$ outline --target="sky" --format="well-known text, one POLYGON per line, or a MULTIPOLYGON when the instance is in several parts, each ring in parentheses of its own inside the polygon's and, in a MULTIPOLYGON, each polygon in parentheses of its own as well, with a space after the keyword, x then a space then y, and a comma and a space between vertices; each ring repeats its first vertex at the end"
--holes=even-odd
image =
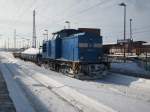
POLYGON ((119 6, 118 3, 125 2, 127 5, 127 38, 129 38, 129 19, 132 18, 134 23, 132 24, 133 30, 133 40, 141 40, 146 41, 150 43, 150 0, 0 0, 0 47, 4 46, 7 41, 7 46, 13 47, 14 28, 16 29, 17 35, 17 43, 22 44, 22 38, 25 38, 23 41, 27 42, 25 39, 32 39, 32 32, 33 26, 32 28, 33 17, 32 17, 34 8, 36 11, 36 28, 37 40, 41 43, 44 38, 43 33, 46 28, 49 32, 49 37, 52 33, 62 29, 66 26, 65 21, 71 21, 71 28, 87 27, 90 28, 101 28, 101 35, 103 36, 103 40, 104 44, 116 43, 117 39, 123 39, 123 7, 119 6), (8 42, 9 39, 9 44, 8 42))

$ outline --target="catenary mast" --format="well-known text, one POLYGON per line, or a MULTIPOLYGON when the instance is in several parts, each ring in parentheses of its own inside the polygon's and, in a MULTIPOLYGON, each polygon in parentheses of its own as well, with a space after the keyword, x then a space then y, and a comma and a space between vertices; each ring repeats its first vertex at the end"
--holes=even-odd
POLYGON ((36 32, 35 19, 35 10, 33 10, 33 35, 32 44, 32 48, 36 48, 36 32))

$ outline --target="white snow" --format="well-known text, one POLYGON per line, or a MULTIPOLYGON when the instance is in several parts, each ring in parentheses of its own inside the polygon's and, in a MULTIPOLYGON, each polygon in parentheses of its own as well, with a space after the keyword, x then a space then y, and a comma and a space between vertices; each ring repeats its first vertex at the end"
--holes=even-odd
POLYGON ((21 85, 25 92, 28 96, 28 99, 33 106, 37 110, 43 111, 62 112, 70 112, 79 111, 88 112, 102 111, 102 112, 106 110, 109 111, 132 112, 150 112, 150 80, 141 78, 137 78, 118 74, 109 74, 101 80, 91 81, 81 81, 76 79, 70 78, 59 73, 55 72, 39 67, 34 64, 30 62, 25 62, 18 59, 14 59, 10 53, 1 52, 0 56, 3 57, 2 61, 6 63, 10 63, 9 67, 11 71, 15 73, 15 79, 20 82, 19 85, 21 85), (64 109, 61 111, 62 107, 64 109))
POLYGON ((112 68, 123 69, 134 71, 138 71, 137 70, 141 72, 142 71, 144 71, 144 69, 139 67, 136 63, 130 62, 126 63, 114 63, 110 66, 112 66, 112 68))
MULTIPOLYGON (((27 69, 25 65, 24 68, 24 69, 19 70, 19 68, 16 72, 17 66, 15 65, 8 65, 10 70, 11 70, 13 74, 16 74, 14 78, 19 80, 19 83, 21 80, 21 84, 23 81, 28 87, 27 83, 29 84, 29 81, 25 82, 22 80, 26 80, 24 78, 28 77, 28 78, 32 83, 35 81, 46 88, 50 89, 52 93, 56 94, 57 95, 62 99, 67 100, 65 101, 69 102, 69 106, 70 105, 74 107, 71 107, 76 109, 72 109, 70 112, 75 110, 79 111, 92 112, 90 111, 99 112, 115 112, 115 110, 111 109, 112 108, 106 106, 99 102, 86 96, 85 95, 80 93, 73 89, 58 82, 48 77, 43 74, 39 73, 38 72, 28 68, 27 69), (24 76, 22 77, 20 76, 24 74, 24 76), (18 71, 20 74, 20 75, 17 73, 18 71), (29 77, 27 76, 31 76, 29 77), (31 81, 32 79, 33 81, 31 81), (28 71, 29 70, 31 71, 28 71)), ((44 99, 40 97, 40 98, 36 98, 35 100, 39 99, 39 103, 36 105, 41 105, 40 111, 41 109, 42 111, 42 112, 47 110, 50 111, 53 109, 49 107, 50 103, 49 105, 48 99, 42 100, 44 99), (45 106, 45 110, 44 108, 45 106)), ((16 61, 15 61, 10 58, 8 58, 8 61, 4 60, 3 62, 11 63, 12 64, 16 64, 16 61)), ((60 107, 56 108, 56 105, 55 107, 55 111, 53 112, 59 112, 60 107)), ((63 110, 65 111, 63 112, 68 112, 68 105, 66 106, 67 108, 63 110)), ((30 99, 34 99, 34 96, 29 96, 33 98, 28 98, 30 99)), ((34 107, 36 108, 34 109, 39 110, 37 106, 34 107)), ((60 102, 60 101, 56 103, 58 104, 60 105, 63 103, 59 104, 60 102)), ((47 91, 45 94, 48 94, 47 91)), ((30 102, 34 102, 36 101, 32 101, 30 102)), ((23 87, 26 88, 28 88, 27 87, 23 87)), ((48 97, 50 95, 46 96, 48 97)), ((30 93, 32 92, 27 92, 30 93)), ((52 103, 51 100, 50 102, 52 103)), ((31 104, 34 105, 36 104, 31 104)), ((31 89, 30 87, 29 89, 31 89)), ((37 96, 39 97, 39 95, 37 96)))
POLYGON ((150 76, 150 73, 147 71, 141 66, 136 63, 132 62, 128 62, 124 63, 112 63, 111 65, 111 69, 117 71, 122 71, 128 73, 144 74, 147 75, 149 74, 150 76))
POLYGON ((10 96, 11 97, 16 108, 17 112, 35 112, 31 105, 28 101, 25 95, 22 91, 20 87, 15 83, 17 82, 14 82, 14 81, 9 70, 6 68, 4 64, 0 64, 0 69, 7 83, 8 88, 10 96))
POLYGON ((28 48, 30 49, 27 49, 21 53, 24 54, 33 54, 31 55, 38 54, 39 53, 39 49, 37 48, 28 48))
POLYGON ((31 77, 30 77, 26 74, 27 73, 21 70, 22 69, 16 70, 17 66, 12 65, 8 65, 9 69, 11 69, 12 72, 16 74, 14 78, 21 86, 23 89, 24 87, 24 92, 26 93, 27 97, 27 98, 33 106, 36 111, 37 112, 51 112, 49 111, 56 112, 68 112, 66 111, 73 112, 77 112, 79 111, 75 111, 77 110, 66 102, 61 99, 56 95, 39 82, 40 81, 35 80, 31 77))
POLYGON ((66 85, 60 83, 57 81, 47 77, 47 76, 44 75, 40 73, 35 72, 37 71, 32 70, 31 73, 33 74, 31 74, 33 78, 39 81, 44 85, 49 88, 54 92, 69 102, 76 107, 81 110, 84 110, 86 112, 92 112, 90 111, 99 112, 101 111, 106 112, 114 112, 116 111, 106 106, 101 103, 86 96, 67 86, 64 86, 66 85))

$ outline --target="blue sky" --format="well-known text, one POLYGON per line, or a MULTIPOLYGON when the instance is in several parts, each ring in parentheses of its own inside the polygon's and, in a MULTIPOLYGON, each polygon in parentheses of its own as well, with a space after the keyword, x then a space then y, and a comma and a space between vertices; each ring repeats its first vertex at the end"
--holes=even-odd
POLYGON ((119 3, 124 2, 127 4, 127 37, 129 37, 129 19, 132 18, 133 20, 133 36, 134 40, 144 40, 150 42, 150 0, 0 0, 0 38, 1 40, 0 46, 3 46, 4 42, 2 40, 9 38, 10 40, 10 44, 12 44, 13 34, 13 30, 16 29, 17 31, 18 38, 24 37, 25 38, 32 38, 32 12, 34 8, 36 11, 36 16, 37 38, 42 40, 43 38, 44 29, 48 29, 49 33, 51 33, 61 29, 65 27, 65 21, 67 20, 71 22, 71 27, 74 28, 82 27, 86 27, 101 28, 102 32, 103 39, 105 44, 110 43, 115 43, 117 39, 123 38, 123 7, 118 6, 119 3))

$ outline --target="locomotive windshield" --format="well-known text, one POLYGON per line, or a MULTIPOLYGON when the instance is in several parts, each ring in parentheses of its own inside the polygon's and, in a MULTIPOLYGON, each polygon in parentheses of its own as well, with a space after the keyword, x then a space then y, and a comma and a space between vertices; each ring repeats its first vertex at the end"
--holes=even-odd
POLYGON ((57 34, 53 34, 52 40, 54 40, 60 36, 57 34))

